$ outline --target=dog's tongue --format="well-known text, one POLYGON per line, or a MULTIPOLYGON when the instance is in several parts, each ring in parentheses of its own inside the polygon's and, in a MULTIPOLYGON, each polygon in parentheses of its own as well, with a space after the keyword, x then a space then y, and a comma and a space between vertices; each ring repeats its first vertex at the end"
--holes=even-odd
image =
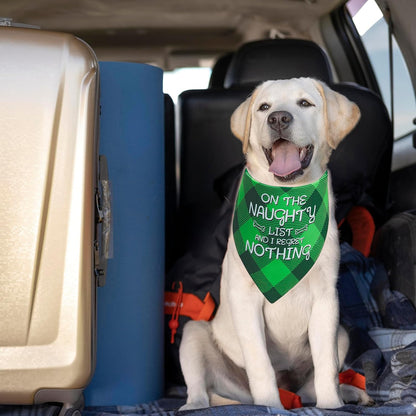
POLYGON ((301 164, 299 152, 298 147, 293 143, 283 139, 280 139, 273 144, 272 151, 272 156, 273 160, 269 168, 269 171, 278 176, 286 176, 300 169, 301 169, 301 164))

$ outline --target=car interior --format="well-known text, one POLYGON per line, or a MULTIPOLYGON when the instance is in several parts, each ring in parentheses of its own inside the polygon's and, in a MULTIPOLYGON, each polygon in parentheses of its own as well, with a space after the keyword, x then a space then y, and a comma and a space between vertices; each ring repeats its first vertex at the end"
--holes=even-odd
MULTIPOLYGON (((21 402, 17 394, 3 394, 0 380, 0 414, 51 415, 176 414, 187 398, 179 361, 179 347, 184 324, 191 319, 211 320, 218 305, 221 268, 229 231, 236 185, 245 162, 240 141, 231 133, 230 118, 235 109, 264 81, 305 77, 318 79, 360 106, 360 122, 332 153, 329 164, 336 201, 336 215, 341 243, 341 263, 339 277, 341 322, 348 330, 351 342, 345 368, 365 376, 365 388, 376 404, 368 407, 353 403, 333 411, 315 408, 313 403, 298 409, 277 410, 251 404, 214 407, 187 413, 204 414, 281 414, 285 415, 416 414, 416 255, 416 122, 416 34, 414 28, 416 2, 409 0, 197 0, 118 0, 40 1, 12 0, 0 2, 0 29, 26 30, 70 33, 87 44, 98 59, 100 89, 96 94, 101 153, 108 159, 108 177, 111 184, 112 252, 108 257, 106 279, 98 282, 93 328, 94 368, 87 385, 79 387, 83 398, 61 408, 60 403, 21 402), (131 113, 131 119, 158 126, 155 133, 136 132, 133 141, 125 140, 118 113, 131 113), (133 105, 110 95, 113 74, 126 84, 125 94, 133 97, 133 105), (142 223, 159 230, 154 246, 151 234, 145 237, 148 247, 137 242, 142 223), (196 83, 187 74, 184 81, 177 76, 190 68, 196 76, 206 70, 196 83), (156 105, 148 98, 147 85, 157 85, 156 105), (143 208, 143 214, 123 210, 134 194, 134 211, 143 208), (119 199, 118 186, 122 187, 126 199, 119 199), (153 82, 152 70, 160 80, 153 82), (134 140, 143 141, 137 149, 134 140), (158 113, 149 115, 157 105, 158 113)), ((12 59, 4 42, 0 75, 7 72, 7 59, 12 59)), ((0 30, 0 52, 7 33, 0 30)), ((0 76, 0 91, 7 86, 7 79, 0 76)), ((0 113, 1 130, 8 125, 0 113)), ((0 374, 10 371, 0 362, 0 374)))

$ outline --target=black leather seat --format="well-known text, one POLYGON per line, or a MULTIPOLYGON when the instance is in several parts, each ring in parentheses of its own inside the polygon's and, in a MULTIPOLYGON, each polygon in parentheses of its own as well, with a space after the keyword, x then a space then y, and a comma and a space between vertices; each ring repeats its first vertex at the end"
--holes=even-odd
POLYGON ((216 62, 212 70, 208 88, 224 88, 224 84, 225 78, 233 56, 233 52, 231 52, 221 56, 216 62))
POLYGON ((217 200, 213 187, 213 181, 231 167, 243 161, 244 159, 241 148, 241 142, 232 135, 230 128, 230 118, 233 111, 248 95, 250 91, 246 88, 231 90, 219 90, 215 89, 186 91, 179 96, 181 132, 180 207, 203 201, 210 206, 215 206, 217 200))
POLYGON ((175 133, 175 110, 173 100, 168 94, 164 94, 164 114, 165 136, 165 150, 164 154, 165 158, 165 250, 166 254, 165 263, 166 268, 169 269, 173 260, 173 254, 175 230, 174 225, 176 217, 177 203, 176 169, 175 133))
POLYGON ((361 119, 355 128, 340 144, 336 150, 332 153, 329 164, 329 168, 332 173, 334 190, 337 200, 337 219, 341 220, 354 205, 363 205, 369 208, 377 222, 381 223, 385 218, 388 205, 389 186, 393 139, 392 127, 388 112, 380 97, 368 89, 355 84, 344 83, 330 85, 333 89, 344 95, 357 104, 361 111, 361 119))
POLYGON ((315 43, 307 40, 295 39, 269 39, 260 41, 250 42, 242 45, 236 53, 235 53, 225 77, 224 88, 230 88, 243 85, 249 85, 254 86, 263 81, 277 79, 288 79, 296 77, 311 77, 328 83, 332 83, 332 74, 327 56, 323 50, 315 43))

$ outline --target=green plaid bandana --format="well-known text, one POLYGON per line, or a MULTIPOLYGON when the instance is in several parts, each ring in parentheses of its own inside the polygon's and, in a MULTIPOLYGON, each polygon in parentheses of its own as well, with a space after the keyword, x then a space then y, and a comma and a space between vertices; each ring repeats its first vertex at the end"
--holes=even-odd
POLYGON ((328 175, 327 170, 320 179, 314 183, 296 187, 285 187, 265 185, 253 179, 246 168, 239 189, 234 213, 233 226, 235 245, 242 261, 253 280, 269 302, 273 303, 295 286, 307 273, 313 266, 320 254, 327 234, 329 214, 328 191, 328 175))

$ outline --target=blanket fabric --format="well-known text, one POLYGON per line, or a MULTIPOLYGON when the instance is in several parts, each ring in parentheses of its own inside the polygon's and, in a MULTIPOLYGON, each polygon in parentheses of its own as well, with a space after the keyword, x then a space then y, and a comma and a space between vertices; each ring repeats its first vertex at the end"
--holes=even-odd
MULTIPOLYGON (((370 407, 348 404, 338 409, 328 410, 310 407, 288 410, 280 410, 264 406, 244 405, 222 406, 179 413, 185 416, 263 416, 267 415, 302 416, 391 415, 416 415, 416 311, 412 303, 403 295, 389 289, 388 278, 383 266, 374 259, 365 257, 346 243, 341 243, 341 261, 338 285, 340 304, 340 317, 342 325, 348 330, 352 342, 346 361, 346 367, 365 375, 367 391, 377 404, 370 407)), ((185 399, 167 399, 136 406, 91 407, 84 409, 83 415, 88 416, 131 415, 161 416, 174 416, 185 399)))

